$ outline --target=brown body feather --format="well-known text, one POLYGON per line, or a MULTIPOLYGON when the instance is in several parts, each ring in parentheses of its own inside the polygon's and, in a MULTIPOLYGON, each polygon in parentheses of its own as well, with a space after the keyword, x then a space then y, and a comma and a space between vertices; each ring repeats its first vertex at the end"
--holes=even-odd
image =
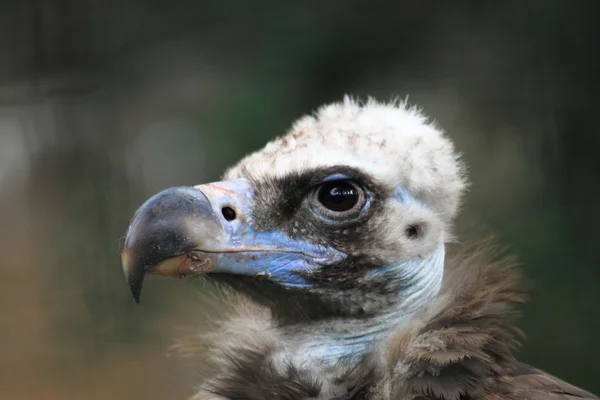
POLYGON ((275 322, 268 311, 236 296, 228 299, 233 311, 230 319, 223 321, 217 331, 179 346, 179 351, 196 353, 211 366, 212 374, 202 385, 195 399, 280 400, 319 399, 323 398, 388 400, 419 399, 457 400, 462 399, 551 399, 598 399, 594 395, 564 382, 544 372, 517 361, 512 352, 522 334, 515 324, 518 305, 524 301, 524 295, 518 287, 520 278, 511 260, 497 257, 491 246, 487 243, 448 257, 442 291, 429 308, 393 332, 387 341, 380 343, 360 363, 348 364, 341 362, 326 374, 305 370, 300 366, 277 362, 273 355, 282 340, 275 322), (343 392, 335 391, 332 387, 343 388, 343 392))

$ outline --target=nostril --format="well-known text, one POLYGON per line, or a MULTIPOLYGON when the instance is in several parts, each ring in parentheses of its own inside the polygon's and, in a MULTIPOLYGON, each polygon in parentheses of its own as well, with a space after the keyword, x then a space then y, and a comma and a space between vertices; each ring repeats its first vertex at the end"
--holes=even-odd
POLYGON ((235 210, 230 207, 227 206, 222 208, 222 214, 224 218, 228 221, 231 221, 235 219, 236 218, 236 214, 235 210))

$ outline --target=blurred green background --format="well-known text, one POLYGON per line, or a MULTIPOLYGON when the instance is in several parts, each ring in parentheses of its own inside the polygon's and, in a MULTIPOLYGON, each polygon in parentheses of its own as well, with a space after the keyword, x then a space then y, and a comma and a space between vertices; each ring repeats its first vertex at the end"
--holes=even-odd
POLYGON ((600 62, 600 6, 594 1, 334 1, 330 2, 145 0, 0 0, 0 351, 0 399, 183 399, 192 393, 196 372, 186 360, 166 356, 169 344, 199 324, 199 284, 148 279, 141 306, 133 305, 119 265, 118 246, 132 212, 150 195, 169 186, 201 183, 218 178, 225 167, 287 129, 294 119, 346 94, 389 100, 397 95, 421 106, 448 131, 469 164, 473 185, 458 223, 461 239, 492 232, 521 260, 533 293, 521 321, 527 336, 520 358, 593 392, 600 393, 600 256, 598 251, 600 236, 600 62))

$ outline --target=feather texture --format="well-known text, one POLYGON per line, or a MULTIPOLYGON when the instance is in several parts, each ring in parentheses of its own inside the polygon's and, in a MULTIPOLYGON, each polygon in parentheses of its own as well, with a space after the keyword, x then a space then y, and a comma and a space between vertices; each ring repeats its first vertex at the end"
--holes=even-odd
POLYGON ((195 336, 175 346, 180 353, 197 355, 205 362, 207 378, 201 385, 195 400, 233 399, 237 400, 364 399, 380 400, 427 399, 451 400, 476 399, 552 399, 598 399, 594 395, 516 360, 512 352, 522 335, 515 323, 518 316, 517 306, 526 299, 520 287, 520 276, 512 259, 499 256, 491 240, 473 246, 450 248, 446 263, 446 272, 440 293, 427 309, 396 329, 387 339, 378 344, 358 363, 344 362, 316 371, 288 362, 277 355, 285 339, 269 311, 237 295, 227 294, 227 304, 231 307, 229 317, 218 323, 218 328, 212 334, 195 336))

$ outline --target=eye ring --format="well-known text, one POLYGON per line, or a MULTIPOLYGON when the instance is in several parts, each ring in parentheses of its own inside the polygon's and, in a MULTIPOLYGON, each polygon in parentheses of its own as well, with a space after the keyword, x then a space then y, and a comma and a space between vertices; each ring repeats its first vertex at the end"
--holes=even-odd
POLYGON ((338 219, 351 216, 359 212, 364 206, 366 202, 366 198, 365 191, 357 184, 349 180, 335 180, 322 183, 317 187, 314 193, 314 202, 319 211, 326 216, 338 219))

